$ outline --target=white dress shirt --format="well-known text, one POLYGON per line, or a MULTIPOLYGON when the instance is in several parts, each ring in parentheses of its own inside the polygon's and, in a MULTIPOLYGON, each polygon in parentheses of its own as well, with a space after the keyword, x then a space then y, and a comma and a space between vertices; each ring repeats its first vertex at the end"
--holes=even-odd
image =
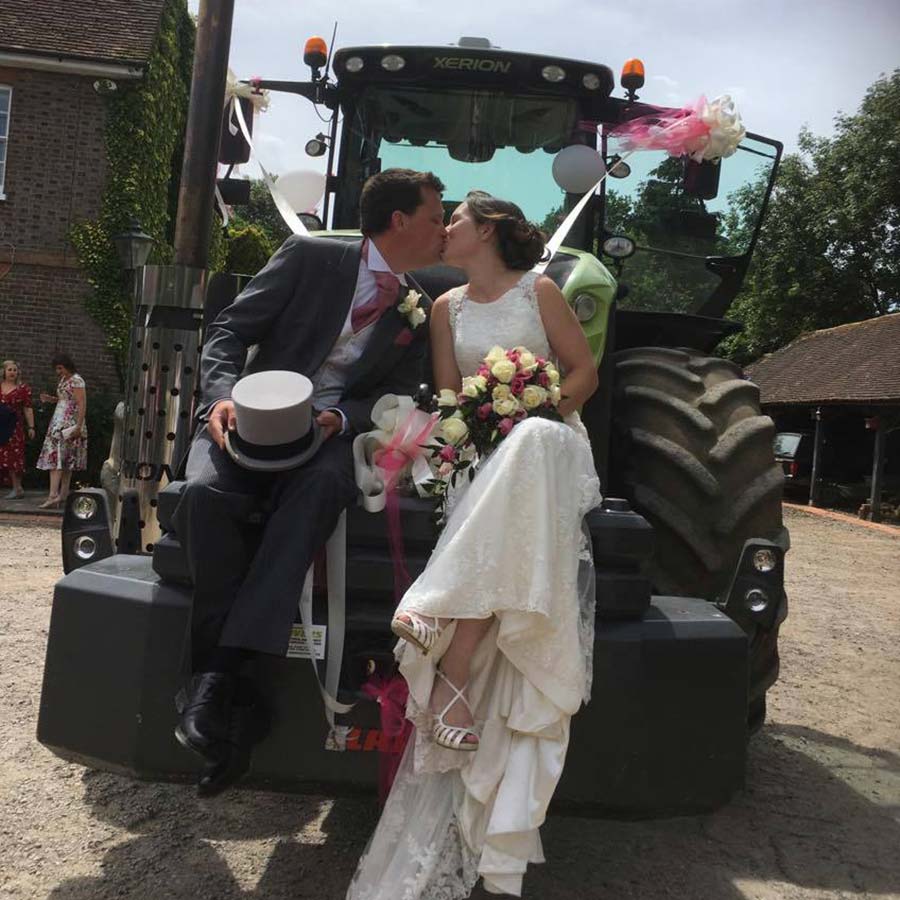
POLYGON ((343 412, 334 405, 339 401, 347 381, 348 372, 361 356, 370 338, 377 319, 355 333, 352 328, 352 314, 355 309, 367 303, 375 297, 378 288, 373 272, 391 272, 405 287, 406 283, 405 274, 393 272, 378 249, 374 240, 369 239, 368 263, 364 258, 360 259, 356 289, 341 332, 327 357, 312 378, 314 390, 313 397, 313 409, 333 411, 339 413, 343 421, 342 434, 347 430, 347 419, 343 412))

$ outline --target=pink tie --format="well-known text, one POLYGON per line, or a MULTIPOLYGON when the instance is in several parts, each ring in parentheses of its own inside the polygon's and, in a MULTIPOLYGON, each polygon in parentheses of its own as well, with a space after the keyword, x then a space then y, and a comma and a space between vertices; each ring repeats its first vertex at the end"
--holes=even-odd
MULTIPOLYGON (((396 276, 389 272, 372 271, 376 284, 376 290, 374 296, 367 301, 354 308, 351 314, 351 325, 353 332, 357 333, 370 324, 378 320, 383 313, 397 302, 400 288, 400 281, 396 276)), ((362 250, 362 256, 368 265, 369 240, 365 240, 362 250)))

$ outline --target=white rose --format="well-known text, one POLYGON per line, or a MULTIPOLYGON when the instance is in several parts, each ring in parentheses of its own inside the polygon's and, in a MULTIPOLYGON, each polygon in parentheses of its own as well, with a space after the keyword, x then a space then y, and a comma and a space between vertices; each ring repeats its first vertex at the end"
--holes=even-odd
POLYGON ((521 398, 521 401, 526 410, 534 409, 541 405, 545 400, 548 392, 541 387, 536 385, 529 385, 524 388, 521 398))
POLYGON ((506 352, 502 347, 497 345, 493 346, 483 360, 490 366, 492 366, 499 361, 507 359, 506 352))
POLYGON ((404 303, 408 304, 410 309, 417 307, 421 298, 421 294, 418 291, 410 290, 405 297, 404 303))
POLYGON ((468 376, 462 379, 462 393, 468 397, 476 398, 486 389, 487 385, 486 379, 482 376, 468 376))
POLYGON ((500 399, 493 402, 493 409, 499 416, 510 416, 519 410, 519 403, 514 397, 510 396, 509 398, 500 399))
POLYGON ((553 383, 549 389, 549 394, 552 401, 554 405, 558 405, 561 399, 561 390, 559 386, 553 383))
POLYGON ((517 371, 515 364, 508 359, 504 358, 493 364, 491 368, 491 374, 502 383, 510 383, 515 376, 517 371))
POLYGON ((525 351, 520 352, 519 361, 519 365, 522 369, 529 370, 533 369, 536 364, 535 356, 529 351, 525 350, 525 351))
POLYGON ((492 396, 493 400, 499 400, 508 399, 512 396, 510 387, 504 384, 500 384, 495 386, 492 392, 492 396))
POLYGON ((549 365, 548 364, 546 371, 549 380, 551 385, 557 385, 560 380, 560 375, 557 369, 549 365))
POLYGON ((456 407, 458 404, 456 391, 448 389, 441 389, 439 393, 438 401, 438 406, 447 407, 456 407))
POLYGON ((426 313, 421 308, 415 307, 409 312, 408 318, 412 327, 415 328, 422 324, 426 321, 427 317, 426 313))
POLYGON ((449 442, 456 445, 462 443, 468 435, 469 430, 465 422, 460 418, 454 416, 444 420, 441 423, 442 436, 449 442))

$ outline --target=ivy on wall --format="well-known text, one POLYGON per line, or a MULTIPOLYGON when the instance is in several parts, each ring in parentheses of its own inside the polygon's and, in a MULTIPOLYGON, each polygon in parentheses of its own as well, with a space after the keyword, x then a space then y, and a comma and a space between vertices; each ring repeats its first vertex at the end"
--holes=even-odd
MULTIPOLYGON (((178 191, 184 144, 184 132, 190 91, 195 27, 184 0, 165 0, 155 45, 142 79, 134 83, 121 82, 118 91, 107 99, 106 141, 107 177, 98 220, 76 223, 70 235, 80 263, 93 289, 86 301, 86 309, 102 328, 122 379, 127 361, 131 321, 131 306, 125 276, 110 238, 126 228, 131 215, 136 218, 145 232, 155 239, 149 263, 171 263, 178 191)), ((221 269, 226 253, 218 222, 213 227, 209 269, 221 269)))

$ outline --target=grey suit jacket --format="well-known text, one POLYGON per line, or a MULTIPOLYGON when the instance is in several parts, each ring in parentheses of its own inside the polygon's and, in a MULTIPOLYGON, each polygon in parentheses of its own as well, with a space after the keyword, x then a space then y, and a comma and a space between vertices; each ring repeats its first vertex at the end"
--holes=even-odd
MULTIPOLYGON (((294 370, 311 378, 325 360, 341 332, 354 296, 363 241, 344 242, 333 239, 291 236, 233 302, 222 311, 207 330, 201 360, 201 404, 197 415, 205 415, 216 401, 230 398, 233 385, 243 374, 276 369, 294 370), (248 350, 255 344, 259 350, 248 365, 248 350)), ((405 316, 392 307, 380 317, 361 356, 351 370, 338 406, 346 415, 352 431, 359 432, 371 429, 371 408, 384 393, 413 394, 426 376, 428 322, 412 330, 405 316)), ((410 285, 424 295, 419 305, 429 314, 431 303, 418 286, 407 277, 410 285)))

